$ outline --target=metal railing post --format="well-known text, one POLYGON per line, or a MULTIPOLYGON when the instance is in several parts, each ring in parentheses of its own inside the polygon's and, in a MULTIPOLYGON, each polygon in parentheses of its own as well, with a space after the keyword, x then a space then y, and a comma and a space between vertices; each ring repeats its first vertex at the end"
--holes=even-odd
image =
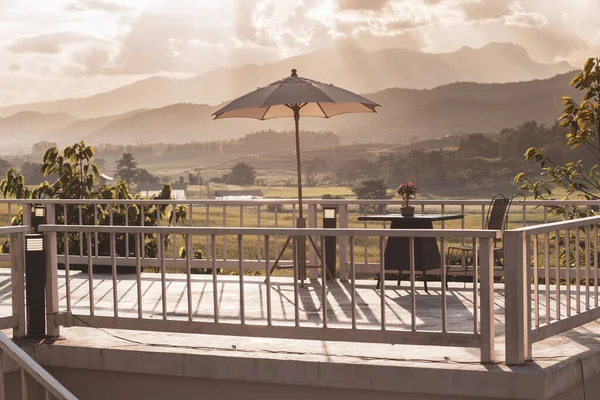
MULTIPOLYGON (((338 238, 339 254, 339 269, 340 273, 339 278, 343 281, 347 281, 349 276, 348 265, 348 237, 344 236, 338 238)), ((344 204, 340 204, 338 210, 338 227, 343 229, 348 228, 348 203, 344 204)))
POLYGON ((12 310, 13 316, 16 316, 16 322, 17 326, 13 328, 13 338, 24 337, 26 333, 25 312, 24 269, 25 252, 24 241, 24 233, 15 233, 10 235, 11 276, 12 300, 12 310))
MULTIPOLYGON (((60 327, 55 318, 59 312, 58 295, 57 250, 57 232, 44 232, 44 241, 46 248, 46 285, 46 314, 47 336, 52 337, 56 337, 60 336, 60 327)), ((55 204, 46 204, 46 218, 48 224, 55 224, 56 221, 55 204)))
POLYGON ((479 251, 480 263, 480 305, 481 309, 480 320, 481 350, 481 363, 489 363, 495 361, 495 354, 494 303, 494 275, 493 270, 494 266, 493 249, 493 239, 489 238, 479 238, 480 247, 479 251))
POLYGON ((525 270, 528 266, 526 256, 526 233, 522 231, 505 231, 503 241, 505 269, 505 312, 506 364, 524 364, 529 346, 529 327, 527 323, 529 319, 526 314, 529 308, 527 304, 530 300, 527 296, 528 291, 527 288, 528 283, 526 280, 528 275, 525 270))

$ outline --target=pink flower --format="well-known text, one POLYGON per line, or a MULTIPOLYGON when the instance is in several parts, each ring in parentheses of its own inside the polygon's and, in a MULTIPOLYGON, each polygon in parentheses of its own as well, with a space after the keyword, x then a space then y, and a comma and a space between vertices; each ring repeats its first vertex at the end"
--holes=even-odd
POLYGON ((404 183, 403 183, 398 187, 397 192, 402 198, 404 205, 404 206, 408 206, 410 198, 415 198, 417 193, 418 193, 418 188, 412 183, 414 182, 406 182, 404 183))

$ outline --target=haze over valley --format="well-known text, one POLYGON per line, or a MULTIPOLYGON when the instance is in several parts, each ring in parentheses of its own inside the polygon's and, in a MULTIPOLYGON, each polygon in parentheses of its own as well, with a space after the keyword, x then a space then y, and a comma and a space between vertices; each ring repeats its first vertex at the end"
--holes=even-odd
MULTIPOLYGON (((557 10, 532 0, 485 2, 477 0, 444 1, 364 0, 293 1, 231 0, 229 6, 182 1, 93 1, 48 3, 32 11, 33 0, 0 0, 0 21, 6 22, 0 33, 0 57, 8 62, 0 68, 0 155, 14 163, 39 162, 39 142, 63 147, 82 140, 96 148, 108 173, 113 173, 115 162, 125 152, 130 152, 156 175, 174 179, 198 167, 217 177, 237 162, 249 162, 268 175, 293 174, 293 142, 275 135, 292 135, 293 122, 286 118, 264 121, 249 119, 213 120, 213 113, 234 98, 288 76, 296 68, 300 76, 335 85, 360 94, 381 105, 376 114, 348 114, 329 119, 301 118, 300 129, 312 139, 301 139, 308 159, 325 158, 330 164, 320 170, 322 182, 345 163, 362 158, 373 160, 395 151, 405 154, 411 150, 460 151, 460 141, 476 133, 501 143, 508 128, 526 136, 522 127, 551 129, 562 112, 561 97, 569 95, 579 102, 583 94, 568 85, 586 58, 600 48, 593 38, 598 29, 584 1, 561 2, 557 10), (264 141, 258 146, 248 144, 264 141)), ((527 143, 500 159, 521 159, 527 143)))
MULTIPOLYGON (((544 64, 532 62, 524 49, 514 45, 494 43, 477 50, 464 48, 455 53, 435 55, 396 49, 373 52, 380 59, 373 62, 363 54, 348 50, 336 63, 326 63, 326 69, 306 68, 316 80, 340 82, 345 87, 359 86, 365 95, 383 105, 377 115, 350 115, 327 120, 304 119, 301 126, 308 130, 327 130, 335 132, 346 142, 364 141, 366 131, 370 141, 397 143, 418 139, 426 139, 454 133, 477 132, 489 133, 533 119, 548 124, 552 123, 560 109, 560 95, 568 84, 572 67, 566 63, 544 64), (369 59, 370 68, 353 61, 369 59), (494 61, 495 68, 484 68, 490 60, 494 61), (360 69, 370 71, 359 80, 360 69)), ((255 82, 269 83, 286 74, 295 65, 309 65, 310 60, 320 58, 321 54, 310 54, 271 64, 219 70, 187 80, 151 78, 108 92, 85 98, 19 105, 0 108, 0 125, 5 132, 14 132, 6 143, 11 150, 27 150, 32 142, 42 140, 50 134, 60 145, 83 139, 91 144, 108 143, 126 144, 140 142, 155 143, 167 141, 175 143, 189 141, 215 141, 237 138, 261 129, 287 130, 290 121, 228 120, 213 122, 211 114, 218 109, 218 103, 242 94, 256 86, 255 82), (231 79, 237 76, 245 79, 231 79)))

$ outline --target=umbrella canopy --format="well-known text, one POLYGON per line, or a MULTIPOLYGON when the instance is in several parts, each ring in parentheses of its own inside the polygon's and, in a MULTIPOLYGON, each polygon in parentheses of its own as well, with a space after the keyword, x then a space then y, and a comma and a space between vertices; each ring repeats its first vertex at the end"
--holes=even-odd
POLYGON ((380 105, 354 93, 338 87, 297 76, 297 70, 293 68, 291 76, 257 89, 233 101, 213 114, 215 119, 246 117, 261 120, 288 117, 294 117, 295 123, 299 210, 299 217, 303 219, 302 202, 302 189, 299 132, 299 117, 318 117, 327 118, 346 113, 377 112, 375 108, 380 105))
POLYGON ((213 114, 216 119, 242 117, 252 118, 263 120, 286 117, 294 117, 294 110, 298 108, 300 117, 320 117, 327 118, 346 113, 373 112, 380 105, 363 97, 333 85, 321 83, 310 79, 299 77, 294 69, 291 76, 275 82, 265 87, 260 88, 233 101, 213 114))

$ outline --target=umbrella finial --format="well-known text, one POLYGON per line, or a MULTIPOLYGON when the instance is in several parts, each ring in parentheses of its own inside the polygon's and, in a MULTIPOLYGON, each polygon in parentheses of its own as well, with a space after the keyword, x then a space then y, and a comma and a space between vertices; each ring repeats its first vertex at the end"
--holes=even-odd
POLYGON ((297 71, 296 69, 292 69, 291 74, 292 77, 297 77, 298 75, 297 76, 297 71))

